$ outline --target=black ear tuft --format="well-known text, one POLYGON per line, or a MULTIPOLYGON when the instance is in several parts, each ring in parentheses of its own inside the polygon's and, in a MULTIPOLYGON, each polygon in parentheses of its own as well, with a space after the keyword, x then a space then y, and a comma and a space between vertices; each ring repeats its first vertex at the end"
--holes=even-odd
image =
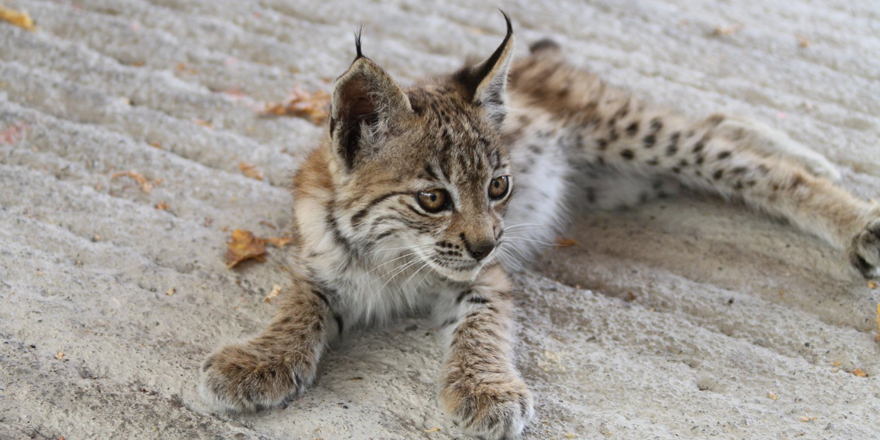
POLYGON ((355 60, 356 60, 363 57, 361 46, 361 40, 362 36, 363 24, 361 24, 358 30, 355 34, 356 53, 356 57, 355 60))

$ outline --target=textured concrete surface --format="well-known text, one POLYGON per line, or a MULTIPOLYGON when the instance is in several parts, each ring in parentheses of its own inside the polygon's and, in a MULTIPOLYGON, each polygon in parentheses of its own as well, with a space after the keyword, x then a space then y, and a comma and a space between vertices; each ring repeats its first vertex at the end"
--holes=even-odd
MULTIPOLYGON (((92 1, 0 0, 3 5, 30 12, 39 29, 31 33, 0 22, 0 438, 294 438, 453 438, 458 435, 437 407, 435 383, 443 351, 435 332, 418 318, 350 337, 328 355, 312 392, 284 409, 231 418, 211 414, 195 393, 199 363, 217 345, 256 333, 273 313, 262 297, 285 278, 283 254, 271 249, 269 262, 227 271, 222 260, 228 228, 250 229, 263 236, 278 235, 291 222, 287 180, 322 131, 304 119, 256 117, 265 102, 284 100, 296 86, 325 89, 353 58, 352 32, 363 21, 365 52, 403 82, 458 66, 466 54, 488 54, 500 42, 503 25, 497 5, 511 13, 522 44, 547 35, 562 41, 574 61, 623 86, 694 116, 720 110, 760 118, 839 163, 847 187, 866 198, 880 194, 880 2, 841 0, 798 2, 679 0, 506 2, 471 5, 469 1, 96 0, 92 1), (125 170, 163 181, 147 195, 128 178, 110 178, 125 170), (238 163, 250 162, 266 176, 261 182, 242 175, 238 163), (730 35, 712 35, 717 26, 737 29, 730 35)), ((536 268, 518 275, 519 366, 535 391, 538 416, 525 438, 877 438, 880 421, 880 356, 874 310, 880 297, 848 268, 841 253, 786 226, 712 199, 663 200, 623 213, 579 214, 570 232, 578 246, 548 251, 536 268), (868 373, 867 379, 850 374, 857 367, 868 373)))

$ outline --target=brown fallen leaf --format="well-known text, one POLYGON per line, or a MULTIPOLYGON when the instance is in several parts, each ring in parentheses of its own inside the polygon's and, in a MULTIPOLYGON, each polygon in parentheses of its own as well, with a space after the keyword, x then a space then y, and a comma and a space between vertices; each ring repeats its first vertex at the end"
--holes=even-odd
POLYGON ((240 171, 247 177, 262 181, 263 177, 262 173, 258 170, 251 164, 246 162, 240 162, 239 167, 240 171))
POLYGON ((843 364, 841 363, 843 362, 837 361, 833 361, 832 364, 832 366, 837 367, 843 364))
POLYGON ((265 239, 266 243, 270 244, 275 247, 280 248, 285 246, 292 241, 292 237, 288 236, 283 236, 281 237, 274 237, 265 239))
POLYGON ((237 229, 232 232, 231 240, 227 242, 227 250, 225 256, 227 268, 230 269, 241 262, 248 259, 255 259, 260 262, 265 262, 265 240, 255 237, 251 231, 237 229))
POLYGON ((804 422, 810 422, 814 421, 818 419, 819 418, 815 416, 811 417, 803 416, 805 417, 801 417, 801 421, 804 422))
POLYGON ((288 103, 268 103, 263 113, 267 115, 284 116, 292 116, 306 118, 316 125, 320 125, 324 123, 329 116, 328 112, 331 96, 326 92, 322 90, 318 90, 312 93, 303 90, 297 85, 292 93, 288 103))
POLYGON ((861 368, 857 368, 852 371, 852 374, 858 377, 866 377, 868 376, 866 372, 861 368))
POLYGON ((196 118, 192 118, 192 122, 198 125, 203 126, 209 128, 213 128, 213 124, 209 121, 204 120, 196 118))
POLYGON ((281 293, 281 286, 277 284, 275 284, 270 292, 263 300, 263 301, 267 303, 271 303, 271 300, 276 297, 281 293))
POLYGON ((878 326, 878 333, 876 338, 879 342, 880 340, 880 303, 878 303, 877 306, 877 315, 876 319, 878 326))
POLYGON ((555 244, 559 247, 569 247, 578 245, 578 242, 572 239, 563 237, 557 237, 555 241, 555 244))
POLYGON ((176 66, 175 71, 179 74, 196 74, 197 72, 196 70, 188 67, 185 63, 181 62, 179 62, 176 66))
POLYGON ((111 175, 111 180, 120 177, 128 177, 136 181, 140 185, 143 192, 149 194, 150 194, 153 188, 153 184, 147 179, 142 175, 136 172, 132 171, 124 171, 126 172, 115 173, 111 175))
POLYGON ((175 294, 176 290, 176 289, 172 287, 173 288, 169 288, 165 293, 166 296, 171 296, 175 294))
POLYGON ((878 283, 873 280, 868 280, 867 283, 867 287, 869 287, 871 289, 875 289, 878 287, 878 283))
POLYGON ((161 201, 154 206, 155 209, 165 211, 169 209, 169 205, 166 202, 162 201, 161 201))
POLYGON ((716 27, 712 34, 716 36, 728 36, 732 35, 740 30, 744 26, 741 24, 736 24, 731 26, 722 26, 720 25, 716 27))
POLYGON ((798 43, 800 48, 806 48, 810 47, 810 43, 808 39, 806 37, 799 35, 797 35, 798 43))
POLYGON ((32 32, 35 29, 33 21, 27 12, 20 12, 1 6, 0 7, 0 21, 4 21, 32 32))
POLYGON ((8 128, 4 130, 0 131, 0 144, 8 144, 12 145, 22 140, 25 136, 29 128, 26 124, 19 123, 8 128))
POLYGON ((778 400, 778 396, 775 394, 769 391, 767 397, 771 399, 772 400, 778 400))
POLYGON ((440 430, 440 428, 438 427, 430 429, 423 430, 425 431, 423 432, 430 433, 435 432, 439 432, 440 430))
POLYGON ((65 358, 65 356, 63 352, 59 350, 55 356, 56 359, 60 360, 64 360, 65 358))

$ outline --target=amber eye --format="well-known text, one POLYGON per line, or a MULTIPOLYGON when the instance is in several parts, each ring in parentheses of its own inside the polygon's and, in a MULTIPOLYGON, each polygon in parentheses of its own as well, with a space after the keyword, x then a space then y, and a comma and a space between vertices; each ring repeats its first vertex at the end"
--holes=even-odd
POLYGON ((426 211, 430 213, 436 213, 448 208, 449 195, 444 189, 431 189, 433 190, 423 191, 418 193, 417 198, 419 205, 426 211))
POLYGON ((509 176, 499 176, 492 180, 489 185, 488 194, 490 198, 495 200, 500 199, 504 197, 508 194, 509 188, 509 176))

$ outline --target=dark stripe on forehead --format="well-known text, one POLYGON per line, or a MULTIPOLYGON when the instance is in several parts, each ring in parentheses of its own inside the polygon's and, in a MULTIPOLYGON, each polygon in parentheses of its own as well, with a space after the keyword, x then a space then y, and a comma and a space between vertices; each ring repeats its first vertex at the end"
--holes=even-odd
POLYGON ((428 163, 425 163, 424 168, 424 170, 430 177, 431 178, 435 180, 439 180, 439 179, 436 173, 434 172, 432 164, 428 163))

